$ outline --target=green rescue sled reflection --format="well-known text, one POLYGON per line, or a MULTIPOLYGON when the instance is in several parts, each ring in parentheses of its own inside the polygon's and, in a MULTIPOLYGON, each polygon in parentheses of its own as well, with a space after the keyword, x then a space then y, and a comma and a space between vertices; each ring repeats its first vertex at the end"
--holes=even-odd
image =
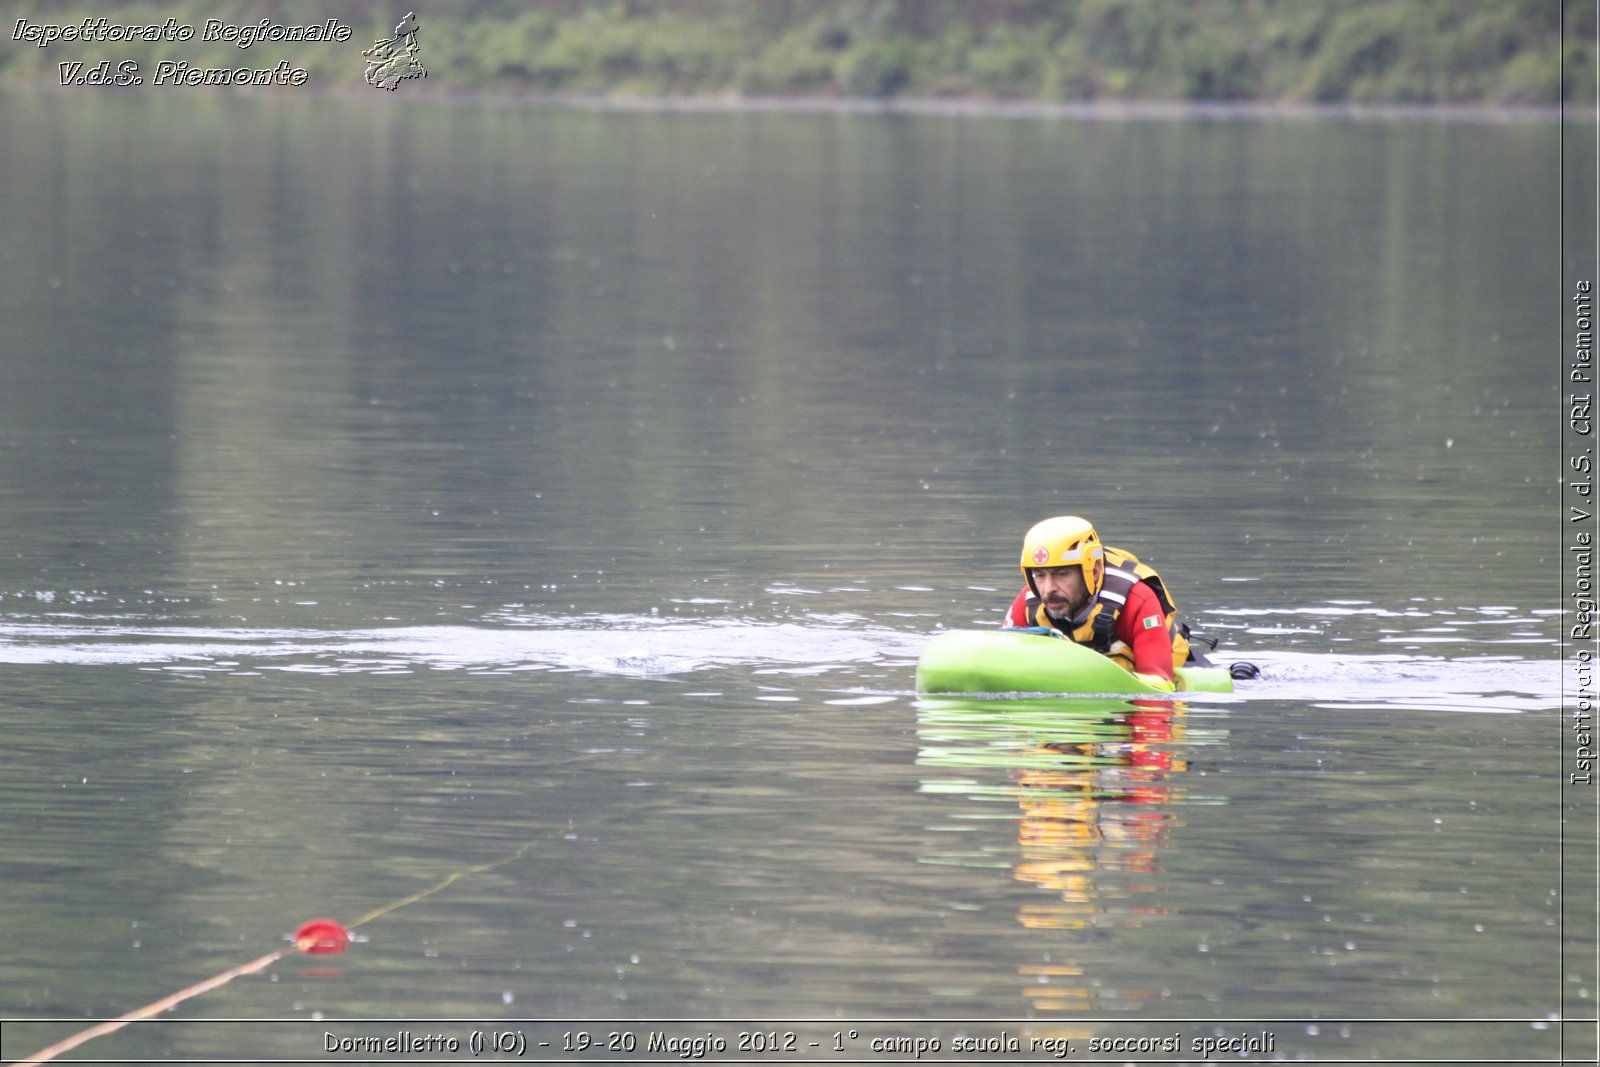
MULTIPOLYGON (((1183 782, 1189 747, 1218 742, 1226 732, 1212 725, 1193 726, 1183 700, 1164 694, 1159 698, 1066 697, 1019 699, 927 696, 917 700, 921 792, 950 798, 948 846, 921 855, 925 864, 1006 869, 1013 880, 1032 889, 1017 905, 1016 922, 1039 932, 1135 927, 1172 920, 1174 913, 1162 899, 1161 858, 1186 800, 1183 782), (1015 820, 1015 840, 995 834, 1001 816, 1015 820)), ((1159 998, 1159 990, 1119 986, 1095 970, 1092 954, 1077 957, 1068 940, 1051 939, 1047 964, 1032 959, 1016 965, 1020 993, 1034 1013, 1071 1015, 1132 1008, 1159 998)))

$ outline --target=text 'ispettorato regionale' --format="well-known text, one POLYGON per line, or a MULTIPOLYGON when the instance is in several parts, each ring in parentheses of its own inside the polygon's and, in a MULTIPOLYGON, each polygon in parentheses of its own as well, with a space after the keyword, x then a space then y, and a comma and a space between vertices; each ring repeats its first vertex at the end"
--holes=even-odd
POLYGON ((232 23, 218 19, 208 19, 199 29, 170 17, 160 23, 118 23, 103 17, 88 17, 74 23, 35 23, 19 18, 11 35, 11 40, 30 42, 42 48, 58 43, 185 42, 193 41, 233 43, 243 49, 260 42, 348 42, 354 34, 352 28, 335 18, 305 25, 286 25, 263 19, 255 23, 232 23))

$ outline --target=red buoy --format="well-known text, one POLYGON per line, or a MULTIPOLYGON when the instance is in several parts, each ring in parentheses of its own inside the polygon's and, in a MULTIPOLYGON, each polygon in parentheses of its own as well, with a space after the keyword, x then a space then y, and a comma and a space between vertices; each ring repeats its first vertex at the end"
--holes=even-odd
POLYGON ((303 952, 310 954, 335 954, 343 952, 350 942, 350 935, 347 929, 335 920, 324 918, 307 921, 295 932, 293 939, 297 947, 303 952))

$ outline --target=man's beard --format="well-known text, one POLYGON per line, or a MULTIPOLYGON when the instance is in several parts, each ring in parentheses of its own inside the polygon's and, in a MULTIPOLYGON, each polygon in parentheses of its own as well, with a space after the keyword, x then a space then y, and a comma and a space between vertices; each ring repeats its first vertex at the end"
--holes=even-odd
POLYGON ((1070 621, 1077 612, 1081 609, 1081 605, 1072 605, 1063 598, 1058 600, 1046 600, 1045 607, 1047 614, 1053 618, 1062 621, 1070 621))

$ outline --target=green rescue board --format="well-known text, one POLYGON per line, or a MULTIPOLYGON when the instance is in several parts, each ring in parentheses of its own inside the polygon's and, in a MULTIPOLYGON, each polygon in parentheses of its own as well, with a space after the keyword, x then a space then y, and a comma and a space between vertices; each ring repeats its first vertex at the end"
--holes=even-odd
MULTIPOLYGON (((1156 694, 1166 692, 1150 685, 1100 653, 1071 641, 1038 633, 999 629, 948 631, 933 636, 919 658, 916 671, 916 691, 920 694, 1036 693, 1109 694, 1156 694)), ((1178 692, 1233 692, 1233 682, 1228 668, 1189 666, 1175 670, 1178 692)))

